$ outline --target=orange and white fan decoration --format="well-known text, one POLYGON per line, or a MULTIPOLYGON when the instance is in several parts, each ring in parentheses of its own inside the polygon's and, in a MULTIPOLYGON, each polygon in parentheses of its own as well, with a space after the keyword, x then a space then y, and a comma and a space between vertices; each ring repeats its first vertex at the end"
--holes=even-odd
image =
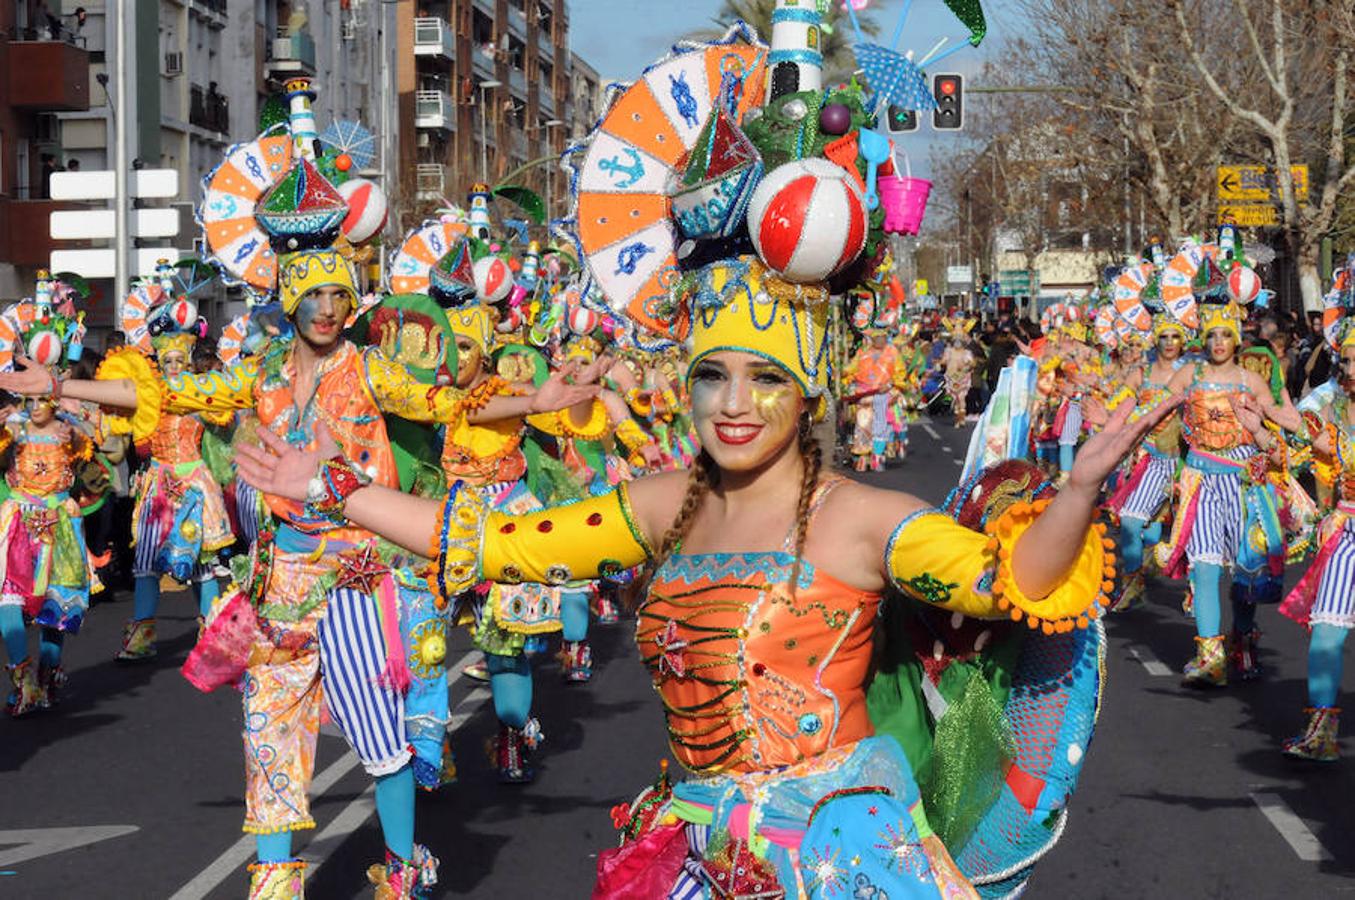
POLYGON ((389 289, 393 294, 427 293, 429 288, 429 270, 467 233, 469 228, 465 212, 454 206, 436 219, 426 221, 407 235, 401 245, 391 257, 389 271, 389 289))
POLYGON ((580 251, 611 308, 662 334, 671 327, 658 313, 678 275, 678 238, 672 218, 669 189, 718 101, 737 123, 748 109, 763 103, 768 49, 747 26, 739 24, 713 43, 683 42, 674 46, 672 54, 646 69, 639 80, 626 87, 613 89, 601 121, 588 140, 567 152, 564 163, 572 172, 576 203, 569 229, 576 233, 580 251))
POLYGON ((246 312, 233 318, 223 329, 219 338, 217 355, 226 365, 230 365, 240 358, 242 348, 248 334, 250 313, 246 312))
POLYGON ((1199 329, 1199 319, 1194 290, 1194 282, 1201 267, 1207 258, 1217 258, 1218 248, 1212 244, 1204 245, 1193 239, 1188 239, 1163 270, 1160 282, 1160 290, 1163 303, 1171 315, 1189 329, 1199 329))
POLYGON ((236 145, 229 150, 224 160, 206 177, 203 201, 198 208, 198 216, 204 230, 207 246, 230 280, 243 283, 261 292, 271 291, 275 286, 277 275, 277 261, 266 234, 255 218, 256 206, 265 193, 289 171, 295 146, 286 125, 276 125, 251 142, 236 145))
POLYGON ((0 313, 0 371, 13 371, 16 347, 20 356, 24 355, 23 336, 35 318, 36 308, 33 303, 24 302, 11 305, 0 313))
POLYGON ((151 278, 144 278, 135 282, 124 301, 120 326, 126 337, 127 344, 136 348, 147 354, 153 354, 151 339, 148 327, 149 315, 151 309, 165 302, 167 298, 161 285, 151 278))
POLYGON ((1153 273, 1154 268, 1151 262, 1144 262, 1137 265, 1126 267, 1114 280, 1112 284, 1114 305, 1118 314, 1139 331, 1149 331, 1152 326, 1152 314, 1142 303, 1142 293, 1153 273))
POLYGON ((1097 339, 1106 347, 1112 350, 1116 349, 1120 341, 1120 336, 1115 325, 1119 318, 1111 304, 1103 304, 1098 308, 1093 321, 1093 326, 1097 339))

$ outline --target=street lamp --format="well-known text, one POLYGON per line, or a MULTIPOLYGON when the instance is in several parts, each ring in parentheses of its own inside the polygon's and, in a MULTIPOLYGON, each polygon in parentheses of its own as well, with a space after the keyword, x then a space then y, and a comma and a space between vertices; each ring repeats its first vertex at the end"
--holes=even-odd
POLYGON ((502 86, 502 82, 495 80, 486 80, 480 82, 478 86, 481 90, 480 104, 481 148, 481 159, 482 181, 488 184, 487 143, 487 124, 486 107, 488 103, 487 91, 502 86))
MULTIPOLYGON (((552 118, 530 129, 545 132, 544 138, 549 154, 554 154, 555 150, 549 129, 562 126, 566 124, 563 120, 552 118)), ((547 214, 547 227, 549 227, 550 213, 553 197, 553 176, 554 166, 547 167, 546 178, 546 195, 545 199, 547 214)))

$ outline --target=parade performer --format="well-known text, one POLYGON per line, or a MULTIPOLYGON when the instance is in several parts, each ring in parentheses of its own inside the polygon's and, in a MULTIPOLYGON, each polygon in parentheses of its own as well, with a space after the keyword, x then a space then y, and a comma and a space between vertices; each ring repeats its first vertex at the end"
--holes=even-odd
POLYGON ((1355 321, 1345 307, 1345 290, 1338 290, 1328 297, 1325 321, 1329 345, 1338 356, 1341 393, 1325 398, 1316 414, 1305 413, 1305 426, 1314 451, 1326 464, 1313 468, 1330 489, 1331 505, 1318 530, 1317 553, 1313 563, 1281 605, 1280 613, 1310 628, 1307 681, 1308 721, 1302 733, 1283 742, 1283 753, 1294 758, 1326 762, 1339 759, 1338 731, 1341 708, 1337 705, 1342 676, 1344 644, 1351 628, 1355 626, 1355 402, 1355 321))
MULTIPOLYGON (((1168 578, 1189 575, 1192 605, 1197 631, 1195 657, 1184 667, 1184 683, 1191 686, 1221 686, 1227 684, 1228 648, 1221 621, 1220 583, 1225 569, 1231 569, 1234 582, 1259 590, 1233 594, 1233 639, 1249 643, 1249 658, 1255 660, 1255 599, 1265 590, 1276 594, 1286 554, 1276 492, 1265 474, 1267 465, 1264 454, 1258 458, 1258 441, 1234 410, 1246 395, 1266 419, 1290 431, 1297 431, 1302 423, 1291 403, 1275 403, 1268 384, 1236 362, 1244 311, 1230 300, 1198 304, 1206 357, 1203 362, 1181 368, 1168 383, 1169 394, 1186 394, 1181 418, 1188 452, 1179 480, 1176 512, 1169 538, 1156 547, 1157 558, 1168 578)), ((1259 449, 1268 453, 1282 439, 1266 434, 1259 449)))
MULTIPOLYGON (((494 746, 499 780, 504 783, 528 783, 536 777, 528 756, 540 741, 541 727, 531 716, 532 670, 524 649, 529 638, 561 630, 567 617, 570 625, 570 665, 591 672, 591 656, 585 641, 588 616, 588 591, 577 586, 566 592, 559 586, 486 584, 463 599, 474 611, 476 644, 485 652, 494 704, 501 725, 494 746)), ((442 467, 449 481, 461 480, 495 509, 521 513, 541 508, 542 503, 527 486, 528 461, 523 449, 524 432, 528 423, 550 434, 596 440, 608 433, 609 421, 605 405, 590 399, 575 412, 547 413, 526 418, 520 415, 497 417, 481 414, 464 419, 446 428, 441 455, 442 467)), ((473 295, 470 302, 446 310, 459 355, 454 385, 466 395, 467 407, 476 410, 495 398, 513 398, 525 389, 492 372, 496 313, 473 295)), ((432 295, 444 304, 458 300, 458 288, 443 280, 443 273, 456 265, 448 260, 433 269, 432 295)), ((560 370, 556 377, 572 377, 583 369, 576 360, 560 370)), ((590 366, 584 380, 595 380, 598 368, 611 365, 605 357, 590 366)), ((471 252, 467 246, 449 250, 449 255, 471 252)))
MULTIPOLYGON (((207 421, 224 424, 229 414, 207 409, 201 414, 167 414, 159 417, 153 430, 130 432, 125 419, 110 417, 103 420, 111 434, 130 434, 147 465, 133 478, 134 512, 134 602, 132 616, 125 626, 118 661, 129 662, 148 660, 156 655, 156 622, 163 574, 193 588, 199 616, 203 618, 220 592, 216 578, 217 553, 235 542, 221 489, 203 458, 202 444, 207 421)), ((177 292, 173 268, 163 259, 154 275, 136 286, 124 305, 123 329, 129 345, 109 354, 103 364, 117 370, 133 357, 150 362, 168 379, 188 371, 194 346, 201 332, 195 303, 177 292)))
POLYGON ((950 401, 955 427, 963 427, 966 421, 967 407, 967 396, 972 387, 972 377, 976 361, 968 345, 968 331, 974 327, 974 320, 959 318, 949 319, 945 320, 947 346, 941 357, 940 364, 944 371, 945 388, 950 401))
MULTIPOLYGON (((1181 430, 1179 415, 1173 412, 1151 431, 1142 444, 1142 453, 1109 499, 1106 507, 1119 517, 1119 545, 1122 582, 1114 609, 1126 609, 1143 600, 1145 592, 1143 567, 1145 544, 1156 544, 1171 521, 1171 498, 1180 461, 1181 430)), ((1135 396, 1136 417, 1146 414, 1171 395, 1167 386, 1180 367, 1187 336, 1186 326, 1163 309, 1153 316, 1153 334, 1156 357, 1141 376, 1135 396)))
MULTIPOLYGON (((58 416, 59 397, 28 400, 23 414, 9 419, 0 431, 0 452, 8 489, 0 508, 0 629, 9 659, 8 669, 13 688, 6 709, 15 717, 55 705, 66 677, 60 665, 65 635, 78 632, 88 607, 93 574, 86 546, 80 507, 74 497, 78 468, 92 457, 93 445, 86 434, 58 416), (40 640, 36 671, 28 650, 26 624, 36 625, 40 640)), ((60 310, 53 305, 53 283, 45 271, 39 271, 34 299, 11 306, 0 317, 0 367, 10 369, 17 354, 34 367, 52 373, 80 357, 85 326, 71 308, 60 310)))
POLYGON ((864 330, 864 343, 849 363, 846 375, 849 385, 849 400, 856 408, 857 425, 852 444, 852 453, 856 458, 855 467, 857 471, 882 471, 895 433, 890 421, 890 403, 900 365, 896 349, 889 343, 886 328, 876 326, 864 330))
MULTIPOLYGON (((347 466, 333 445, 307 453, 264 435, 265 448, 240 448, 241 474, 269 492, 300 498, 313 486, 355 522, 407 547, 435 552, 431 581, 448 597, 481 580, 558 583, 647 563, 651 577, 637 615, 637 644, 664 706, 673 752, 698 778, 675 785, 664 780, 633 806, 615 811, 628 840, 601 858, 595 896, 805 895, 821 899, 852 890, 862 894, 974 896, 973 883, 1002 894, 1020 889, 1034 860, 1052 842, 1087 742, 1098 689, 1103 633, 1096 622, 1110 565, 1103 537, 1090 525, 1100 482, 1155 418, 1126 428, 1127 406, 1085 447, 1063 493, 1032 505, 1011 499, 1049 492, 1029 468, 960 489, 960 516, 987 532, 972 531, 911 497, 824 476, 812 426, 829 407, 828 266, 769 265, 762 257, 728 256, 689 270, 674 285, 683 312, 636 290, 645 253, 635 246, 619 268, 615 231, 597 244, 580 235, 594 277, 612 279, 604 289, 612 306, 658 326, 691 324, 692 355, 687 380, 702 451, 692 471, 639 478, 602 496, 521 516, 489 510, 478 492, 456 483, 442 505, 379 488, 314 479, 318 466, 347 466), (928 666, 894 668, 870 701, 864 688, 882 593, 891 584, 911 598, 907 610, 943 635, 952 614, 995 619, 961 635, 964 663, 926 641, 928 666), (1011 694, 995 695, 969 634, 985 649, 992 640, 1024 661, 1004 668, 1011 694), (973 808, 978 783, 991 787, 973 808)), ((785 202, 774 218, 815 248, 835 245, 847 265, 862 249, 844 241, 825 205, 863 203, 843 171, 822 159, 792 159, 763 179, 772 189, 788 175, 808 176, 816 215, 785 202)), ((738 83, 701 90, 708 117, 724 128, 762 97, 766 50, 741 25, 715 45, 682 45, 671 64, 705 53, 738 83)), ((575 183, 589 184, 615 150, 615 144, 579 147, 575 183)), ((627 203, 627 194, 579 192, 576 210, 580 225, 597 221, 597 204, 627 203)), ((828 93, 863 130, 871 126, 857 88, 828 93)), ((621 92, 599 127, 624 138, 632 107, 621 92)), ((818 90, 779 97, 757 122, 782 119, 784 104, 820 103, 818 90)), ((799 145, 813 148, 825 140, 816 130, 799 145)), ((649 98, 646 78, 630 89, 649 98)))

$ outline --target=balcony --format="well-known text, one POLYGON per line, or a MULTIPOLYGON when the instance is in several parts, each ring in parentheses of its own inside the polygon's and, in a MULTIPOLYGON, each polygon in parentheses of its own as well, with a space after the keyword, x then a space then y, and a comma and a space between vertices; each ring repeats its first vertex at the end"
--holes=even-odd
POLYGON ((508 19, 509 31, 515 34, 525 40, 527 36, 527 19, 525 13, 522 9, 516 8, 511 1, 508 6, 508 19))
POLYGON ((298 76, 314 76, 316 72, 316 51, 313 37, 306 31, 290 34, 284 29, 280 29, 277 36, 271 41, 267 67, 270 74, 279 79, 298 76))
POLYGON ((554 60, 555 50, 551 35, 549 28, 544 28, 539 26, 537 32, 537 44, 539 54, 544 58, 554 60))
POLYGON ((551 89, 551 85, 547 82, 542 82, 539 87, 538 100, 541 113, 547 118, 555 118, 555 114, 556 110, 554 97, 551 89))
POLYGON ((446 166, 438 163, 421 163, 416 165, 416 200, 442 200, 446 194, 446 166))
MULTIPOLYGON (((19 200, 0 198, 0 259, 19 267, 47 267, 56 242, 50 237, 50 223, 51 213, 58 210, 82 209, 82 205, 63 201, 41 200, 19 200)), ((88 241, 61 241, 60 246, 67 249, 88 247, 88 241)))
POLYGON ((15 41, 8 45, 8 77, 10 102, 14 107, 55 111, 89 111, 89 53, 73 44, 55 41, 15 41))
POLYGON ((485 54, 480 47, 475 47, 472 52, 472 64, 473 72, 482 80, 496 80, 496 64, 494 58, 485 54))
POLYGON ((416 57, 438 58, 449 61, 454 59, 455 35, 450 25, 445 20, 435 17, 422 17, 414 19, 414 53, 416 57))
POLYGON ((448 94, 439 90, 421 90, 415 92, 415 127, 419 129, 432 129, 448 131, 455 131, 456 119, 456 108, 448 94))
POLYGON ((228 99, 211 88, 205 89, 198 85, 190 85, 189 120, 190 124, 223 135, 230 134, 228 99))
POLYGON ((223 29, 228 22, 227 9, 227 0, 189 0, 188 5, 190 12, 202 19, 208 27, 217 30, 223 29))
POLYGON ((525 74, 521 69, 514 68, 510 68, 509 73, 509 84, 514 95, 520 98, 525 98, 527 91, 527 84, 525 74))

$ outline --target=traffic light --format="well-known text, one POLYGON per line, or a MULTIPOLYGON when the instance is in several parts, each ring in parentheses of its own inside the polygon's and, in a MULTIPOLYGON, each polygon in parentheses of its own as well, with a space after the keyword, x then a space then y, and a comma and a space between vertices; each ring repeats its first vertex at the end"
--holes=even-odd
POLYGON ((896 105, 889 105, 887 112, 887 121, 888 131, 892 133, 904 133, 916 131, 919 127, 919 117, 915 110, 906 109, 896 105))
POLYGON ((963 125, 963 77, 959 74, 938 74, 933 77, 933 92, 938 105, 933 112, 933 127, 937 130, 960 130, 963 125))

